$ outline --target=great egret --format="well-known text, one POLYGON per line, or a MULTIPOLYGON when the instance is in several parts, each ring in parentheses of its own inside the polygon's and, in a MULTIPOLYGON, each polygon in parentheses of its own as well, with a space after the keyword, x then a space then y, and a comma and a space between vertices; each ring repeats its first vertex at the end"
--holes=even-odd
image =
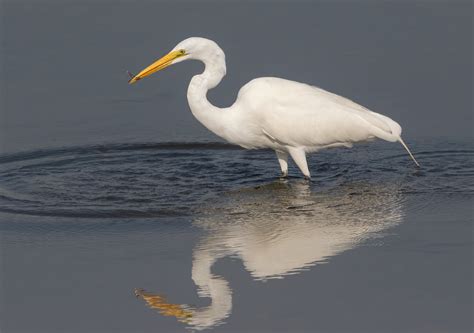
POLYGON ((336 147, 352 147, 353 143, 367 141, 377 138, 392 142, 400 141, 418 167, 419 165, 401 137, 401 128, 399 124, 386 116, 373 112, 350 100, 316 87, 301 83, 274 77, 265 77, 254 79, 242 87, 234 104, 230 107, 221 109, 211 104, 207 98, 207 91, 217 86, 226 73, 225 53, 213 40, 196 37, 192 37, 182 41, 167 54, 144 69, 135 76, 131 75, 129 83, 133 83, 155 72, 182 61, 192 59, 202 61, 205 65, 204 72, 192 78, 188 88, 187 97, 190 108, 195 117, 208 129, 229 142, 248 149, 269 148, 275 150, 284 177, 288 175, 288 155, 290 155, 306 178, 310 178, 305 153, 315 152, 325 148, 336 147))

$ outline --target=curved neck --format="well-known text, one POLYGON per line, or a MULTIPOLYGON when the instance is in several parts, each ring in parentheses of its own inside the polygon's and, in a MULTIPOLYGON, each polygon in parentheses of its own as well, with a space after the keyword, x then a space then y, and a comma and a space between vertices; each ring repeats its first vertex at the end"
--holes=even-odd
POLYGON ((203 125, 211 131, 220 136, 223 136, 225 132, 225 114, 226 112, 210 103, 207 98, 207 92, 218 85, 226 73, 225 59, 222 51, 222 54, 218 54, 208 59, 196 59, 201 61, 205 64, 205 68, 204 72, 192 78, 188 88, 187 95, 188 102, 192 113, 203 125))
POLYGON ((201 297, 207 297, 211 298, 211 305, 193 310, 193 315, 189 321, 192 327, 198 330, 206 328, 210 328, 220 323, 229 316, 232 310, 232 292, 226 280, 219 276, 212 274, 211 269, 216 260, 228 253, 219 253, 219 245, 206 244, 207 246, 218 248, 212 249, 196 249, 194 252, 194 257, 192 265, 192 278, 198 289, 198 295, 201 297))

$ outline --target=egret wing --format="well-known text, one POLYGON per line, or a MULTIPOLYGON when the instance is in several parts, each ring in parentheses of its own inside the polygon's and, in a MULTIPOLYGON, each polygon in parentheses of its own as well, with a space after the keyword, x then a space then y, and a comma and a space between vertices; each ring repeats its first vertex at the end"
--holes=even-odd
POLYGON ((302 146, 318 148, 341 145, 349 145, 355 142, 365 141, 376 137, 389 141, 397 141, 401 132, 401 128, 396 122, 385 116, 376 113, 350 100, 316 87, 292 81, 276 78, 260 78, 240 93, 238 97, 253 102, 252 106, 259 115, 259 120, 263 131, 280 142, 292 146, 302 146))

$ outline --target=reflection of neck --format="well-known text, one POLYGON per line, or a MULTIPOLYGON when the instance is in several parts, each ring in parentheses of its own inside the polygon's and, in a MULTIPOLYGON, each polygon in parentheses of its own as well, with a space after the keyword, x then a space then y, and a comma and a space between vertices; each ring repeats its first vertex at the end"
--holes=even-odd
POLYGON ((214 262, 220 257, 205 250, 196 250, 194 254, 194 258, 192 270, 192 278, 198 289, 198 295, 201 297, 207 297, 211 298, 211 303, 209 306, 194 310, 193 316, 189 322, 193 328, 199 330, 211 327, 216 325, 229 316, 232 308, 232 292, 228 285, 227 281, 220 277, 212 274, 211 269, 214 262))

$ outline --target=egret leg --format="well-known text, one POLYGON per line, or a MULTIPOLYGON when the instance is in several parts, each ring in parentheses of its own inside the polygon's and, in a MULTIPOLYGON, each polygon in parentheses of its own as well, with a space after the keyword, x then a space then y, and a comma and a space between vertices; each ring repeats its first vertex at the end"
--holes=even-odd
POLYGON ((288 175, 288 153, 281 151, 275 150, 279 162, 282 174, 281 177, 287 177, 288 175))
POLYGON ((290 155, 305 177, 307 179, 311 179, 311 178, 307 163, 306 156, 304 149, 300 148, 289 147, 289 151, 290 155))

